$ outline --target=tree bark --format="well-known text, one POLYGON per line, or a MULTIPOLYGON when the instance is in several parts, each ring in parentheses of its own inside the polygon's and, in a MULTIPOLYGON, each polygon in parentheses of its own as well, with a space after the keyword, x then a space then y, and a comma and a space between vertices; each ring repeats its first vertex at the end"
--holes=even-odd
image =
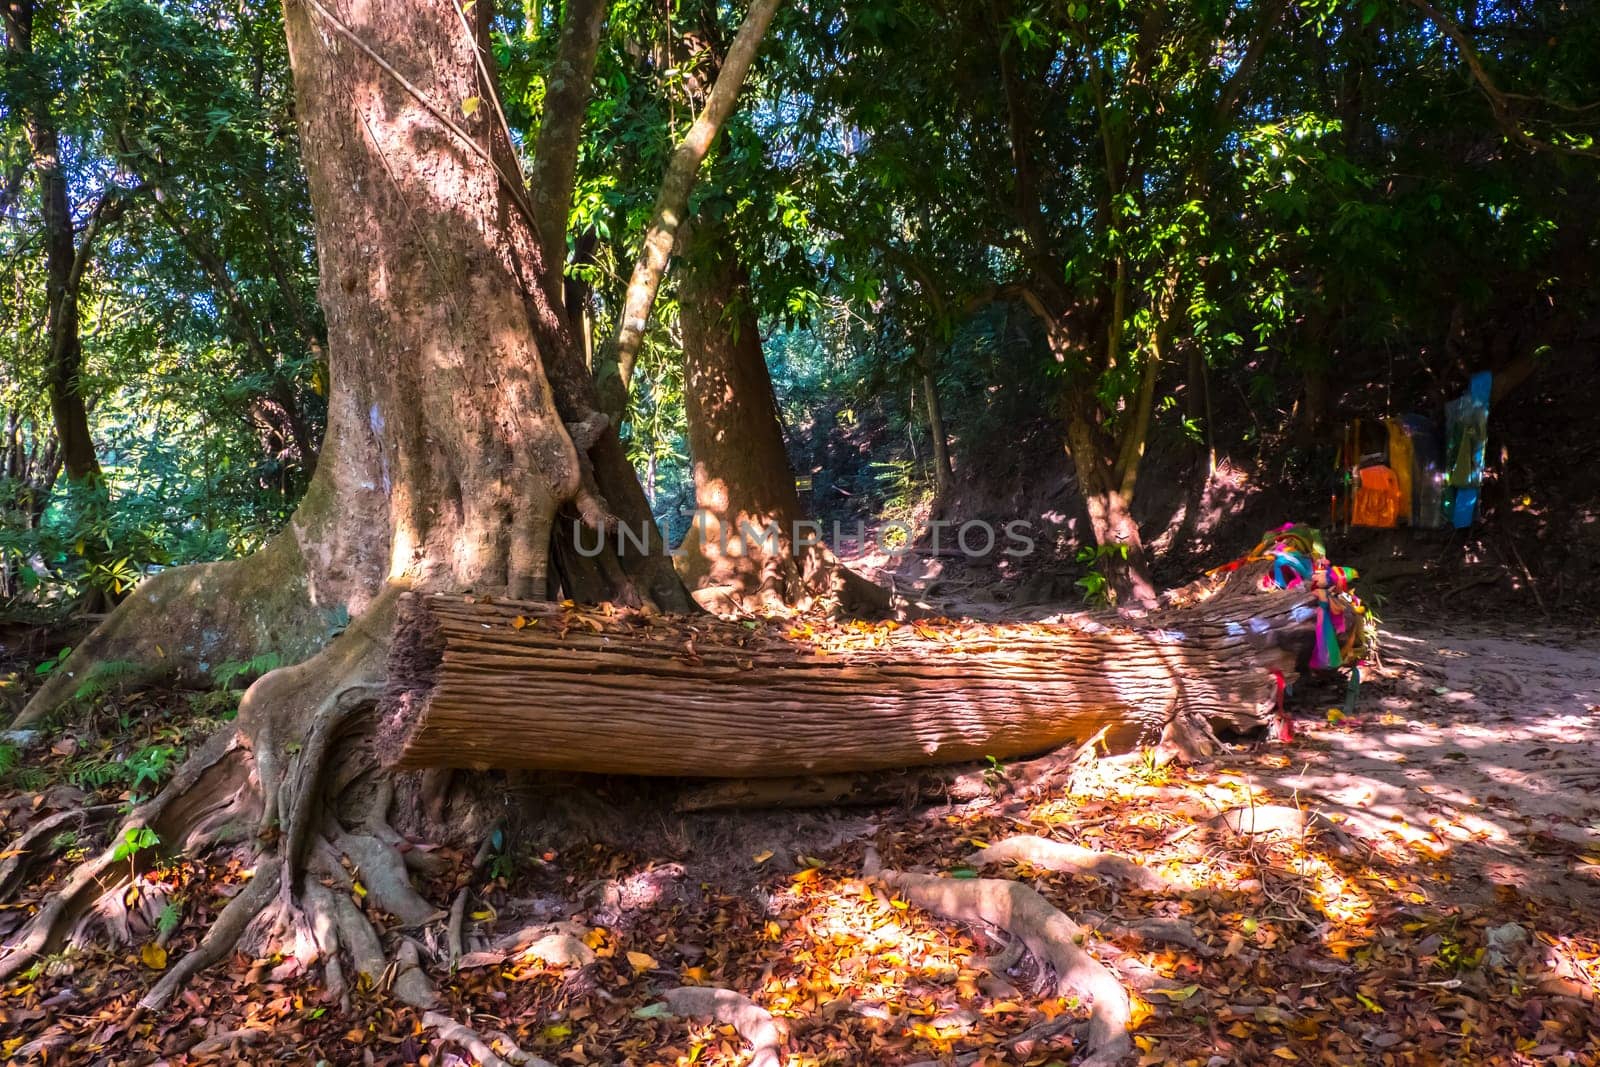
POLYGON ((1119 604, 1135 604, 1148 607, 1156 603, 1157 597, 1138 525, 1131 512, 1131 494, 1126 494, 1108 457, 1114 454, 1111 446, 1103 443, 1104 434, 1090 413, 1098 400, 1081 389, 1074 389, 1071 397, 1067 423, 1068 448, 1090 521, 1092 534, 1101 551, 1098 564, 1119 604))
POLYGON ((1105 616, 1084 616, 1056 625, 897 627, 866 638, 823 639, 773 623, 756 629, 721 621, 560 609, 549 605, 410 596, 400 606, 384 704, 386 759, 401 767, 465 766, 715 777, 754 777, 847 772, 1020 756, 1083 740, 1109 725, 1108 744, 1125 746, 1174 734, 1210 736, 1200 722, 1222 723, 1240 730, 1266 725, 1276 695, 1275 670, 1290 679, 1315 637, 1311 593, 1262 589, 1262 565, 1238 570, 1211 599, 1128 626, 1105 616))
POLYGON ((800 577, 793 536, 802 512, 783 438, 773 387, 763 351, 747 275, 721 226, 701 221, 686 236, 679 293, 689 451, 692 458, 697 515, 681 549, 680 571, 691 588, 712 587, 738 603, 765 593, 790 602, 798 595, 800 577))
POLYGON ((337 573, 372 592, 389 577, 414 576, 428 584, 542 595, 546 588, 549 539, 560 507, 577 497, 583 472, 577 447, 558 411, 546 370, 556 342, 540 327, 554 320, 540 249, 518 247, 510 228, 525 204, 498 153, 501 134, 487 106, 464 116, 459 102, 482 95, 476 41, 444 0, 417 6, 392 0, 359 8, 359 22, 346 24, 316 0, 302 0, 287 11, 289 46, 314 216, 332 373, 327 438, 311 497, 318 527, 305 538, 343 557, 337 573))
POLYGON ((710 94, 690 130, 674 152, 660 186, 641 252, 632 272, 613 333, 596 357, 595 373, 605 415, 619 425, 626 409, 632 371, 659 285, 688 210, 688 202, 701 165, 733 107, 780 0, 752 0, 744 20, 723 61, 710 94))
POLYGON ((289 662, 310 655, 380 599, 391 583, 541 596, 553 592, 552 540, 571 542, 575 525, 623 520, 646 532, 648 551, 581 561, 585 594, 684 610, 694 607, 675 572, 614 428, 594 417, 594 388, 551 294, 559 290, 536 242, 505 134, 487 107, 465 116, 459 102, 486 93, 488 4, 473 5, 474 31, 449 0, 378 0, 347 21, 320 0, 291 0, 284 14, 314 223, 330 373, 327 426, 315 474, 289 525, 261 551, 242 560, 167 571, 140 585, 30 700, 18 723, 32 722, 61 704, 98 660, 155 662, 174 674, 204 676, 214 665, 272 650, 289 662))
MULTIPOLYGON (((324 890, 350 863, 360 868, 374 908, 414 924, 437 913, 410 883, 395 824, 456 849, 483 838, 491 821, 469 785, 381 775, 359 723, 375 701, 385 670, 401 588, 543 595, 551 590, 550 547, 558 515, 610 523, 609 494, 623 517, 645 504, 612 427, 592 411, 593 389, 559 310, 559 271, 545 261, 499 111, 460 105, 493 92, 486 1, 472 5, 475 29, 454 0, 377 0, 336 13, 322 0, 287 0, 284 14, 317 243, 331 376, 328 429, 316 475, 287 529, 245 560, 169 570, 140 585, 41 687, 20 718, 27 723, 56 708, 98 663, 117 658, 203 673, 212 665, 270 650, 294 663, 265 673, 243 694, 237 718, 186 760, 163 791, 130 812, 109 840, 148 828, 173 849, 197 854, 216 841, 224 822, 250 825, 245 860, 256 876, 219 915, 209 934, 141 999, 138 1011, 159 1010, 189 977, 244 944, 251 956, 290 951, 282 931, 327 929, 337 942, 325 961, 330 986, 344 985, 337 944, 348 950, 357 972, 415 1009, 431 1009, 438 999, 410 941, 403 941, 391 966, 373 924, 348 899, 324 890)), ((54 891, 0 958, 0 982, 55 948, 106 885, 106 872, 125 859, 112 844, 90 857, 54 891)), ((656 535, 656 549, 628 558, 601 556, 595 589, 690 605, 656 535)), ((451 1039, 475 1048, 469 1027, 450 1026, 451 1039)))

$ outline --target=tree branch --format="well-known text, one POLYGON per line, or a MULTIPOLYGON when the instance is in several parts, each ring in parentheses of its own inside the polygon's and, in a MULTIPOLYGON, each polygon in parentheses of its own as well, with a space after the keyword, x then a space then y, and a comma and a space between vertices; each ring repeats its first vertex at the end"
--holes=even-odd
POLYGON ((699 168, 726 119, 730 115, 780 0, 752 0, 705 104, 669 162, 659 190, 639 258, 635 264, 615 329, 597 357, 595 371, 603 412, 619 425, 625 411, 631 376, 657 292, 686 213, 699 168))
POLYGON ((1173 311, 1177 298, 1180 272, 1175 258, 1169 267, 1163 288, 1156 302, 1154 334, 1142 373, 1140 387, 1132 413, 1132 421, 1127 424, 1121 435, 1113 476, 1124 498, 1131 500, 1134 493, 1139 465, 1142 458, 1152 416, 1159 370, 1166 357, 1166 350, 1175 326, 1173 311))
POLYGON ((532 165, 531 193, 546 269, 559 272, 566 259, 566 234, 574 187, 577 157, 590 96, 601 30, 608 10, 608 0, 567 0, 557 53, 546 75, 547 92, 532 165))
POLYGON ((1213 126, 1218 127, 1229 118, 1242 97, 1244 89, 1259 64, 1271 37, 1271 32, 1287 8, 1287 0, 1278 0, 1266 7, 1262 23, 1247 47, 1234 72, 1226 81, 1219 95, 1213 114, 1213 126))
POLYGON ((1554 143, 1535 136, 1521 127, 1511 101, 1526 98, 1500 90, 1489 74, 1469 36, 1461 25, 1427 0, 1410 0, 1411 4, 1424 14, 1443 34, 1456 44, 1471 75, 1486 99, 1496 123, 1506 135, 1533 151, 1546 151, 1587 158, 1600 158, 1600 148, 1585 148, 1554 143))

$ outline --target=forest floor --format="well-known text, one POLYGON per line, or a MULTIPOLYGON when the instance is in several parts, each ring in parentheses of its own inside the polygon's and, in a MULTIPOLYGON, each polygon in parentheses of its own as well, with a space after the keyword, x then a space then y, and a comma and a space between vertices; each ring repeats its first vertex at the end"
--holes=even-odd
MULTIPOLYGON (((1393 621, 1353 715, 1338 713, 1345 690, 1332 682, 1298 692, 1295 742, 1240 747, 1207 767, 1159 767, 1144 759, 1102 760, 1076 773, 1076 790, 1018 788, 981 801, 862 809, 689 816, 670 814, 671 785, 604 778, 547 793, 513 839, 524 843, 473 875, 471 855, 451 854, 457 873, 424 888, 438 902, 470 883, 468 954, 456 971, 430 968, 455 1017, 511 1034, 526 1049, 558 1064, 742 1064, 751 1058, 732 1029, 671 1018, 659 993, 685 983, 733 988, 773 1014, 786 1032, 788 1065, 1071 1064, 1077 1002, 1056 997, 1028 955, 1009 952, 997 931, 939 920, 862 876, 870 847, 891 868, 1024 880, 1083 927, 1083 944, 1134 992, 1135 1043, 1140 1064, 1600 1064, 1600 676, 1600 640, 1489 622, 1460 628, 1438 619, 1393 621), (973 850, 1018 835, 1040 836, 1134 859, 1145 872, 1106 878, 1016 864, 976 869, 973 850)), ((325 1002, 318 972, 298 973, 292 958, 234 959, 202 975, 167 1012, 129 1024, 131 1006, 171 959, 190 949, 249 873, 233 864, 175 857, 137 871, 119 895, 128 942, 59 953, 0 991, 0 1059, 8 1062, 446 1064, 470 1062, 380 989, 355 989, 346 1005, 325 1002), (143 900, 162 901, 158 914, 137 922, 143 900)), ((148 794, 196 740, 229 718, 227 697, 136 688, 99 698, 92 719, 0 774, 3 839, 71 806, 148 794)), ((0 917, 2 941, 95 840, 68 830, 50 843, 57 857, 0 917)), ((410 931, 425 949, 441 952, 436 931, 410 931)), ((349 891, 366 907, 357 871, 349 891)))

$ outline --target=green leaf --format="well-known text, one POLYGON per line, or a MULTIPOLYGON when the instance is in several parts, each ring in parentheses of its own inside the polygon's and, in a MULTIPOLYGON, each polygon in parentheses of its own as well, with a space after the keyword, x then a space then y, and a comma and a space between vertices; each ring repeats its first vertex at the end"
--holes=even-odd
POLYGON ((136 827, 128 829, 114 851, 112 857, 114 862, 132 857, 142 850, 154 847, 159 844, 159 838, 155 831, 147 827, 136 827))

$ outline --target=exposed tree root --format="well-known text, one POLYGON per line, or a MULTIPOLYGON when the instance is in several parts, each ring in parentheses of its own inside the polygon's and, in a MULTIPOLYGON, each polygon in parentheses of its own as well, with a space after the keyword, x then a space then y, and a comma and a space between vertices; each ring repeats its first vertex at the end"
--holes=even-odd
POLYGON ((784 1042, 783 1034, 772 1015, 741 994, 725 988, 688 986, 671 989, 663 993, 663 1000, 675 1016, 708 1018, 720 1024, 732 1026, 751 1047, 750 1067, 780 1067, 784 1042))
POLYGON ((1131 1002, 1128 992, 1111 970, 1080 947, 1082 929, 1029 886, 1001 879, 957 879, 880 869, 876 854, 869 850, 865 873, 893 889, 914 904, 945 919, 996 926, 1018 938, 1034 956, 1055 973, 1059 995, 1076 994, 1089 1002, 1090 1010, 1085 1067, 1110 1067, 1121 1062, 1133 1049, 1130 1036, 1131 1002))
POLYGON ((267 1035, 267 1031, 262 1029, 243 1028, 224 1031, 202 1039, 188 1049, 187 1055, 203 1057, 228 1053, 236 1055, 239 1047, 243 1045, 253 1045, 267 1035))
POLYGON ((480 846, 450 908, 446 933, 447 939, 449 967, 454 968, 464 955, 464 930, 466 910, 471 893, 471 883, 487 862, 494 849, 495 835, 501 825, 497 822, 480 846))
POLYGON ((421 897, 412 886, 402 857, 393 847, 375 837, 363 834, 342 834, 332 840, 333 848, 348 860, 365 888, 371 902, 377 909, 394 917, 404 927, 419 927, 442 917, 446 914, 421 897))
POLYGON ((326 640, 333 627, 333 616, 312 604, 298 544, 287 531, 245 559, 173 568, 142 582, 71 654, 17 714, 13 727, 29 726, 63 706, 99 663, 134 662, 160 676, 198 680, 223 663, 247 661, 268 651, 293 660, 310 654, 326 640))
POLYGON ((1131 938, 1136 940, 1169 944, 1185 948, 1202 957, 1216 956, 1217 950, 1200 939, 1191 924, 1175 918, 1152 917, 1124 924, 1093 912, 1086 912, 1081 915, 1083 925, 1112 938, 1131 938))
POLYGON ((1175 762, 1198 764, 1214 758, 1223 747, 1210 723, 1205 717, 1186 711, 1180 711, 1164 728, 1154 754, 1155 763, 1160 766, 1175 762))
POLYGON ((94 807, 74 809, 58 812, 38 821, 1 851, 6 857, 0 860, 0 901, 9 900, 12 891, 39 858, 43 857, 50 841, 68 825, 75 825, 80 828, 86 823, 109 818, 117 809, 117 805, 99 805, 94 807))
POLYGON ((423 1027, 434 1029, 440 1038, 461 1046, 483 1067, 506 1067, 511 1064, 526 1067, 554 1067, 549 1062, 520 1049, 506 1035, 495 1032, 483 1034, 441 1013, 429 1011, 422 1016, 423 1027))
POLYGON ((108 872, 126 867, 128 859, 116 853, 127 832, 157 826, 169 806, 200 782, 207 773, 238 751, 240 746, 239 736, 230 730, 215 736, 181 766, 168 787, 133 810, 123 822, 104 849, 96 856, 80 865, 30 922, 22 938, 11 946, 0 962, 0 982, 9 980, 58 941, 77 914, 92 898, 105 891, 108 872))
MULTIPOLYGON (((77 868, 0 958, 0 981, 7 980, 59 943, 69 930, 82 939, 90 925, 103 924, 114 940, 131 941, 130 914, 124 889, 142 860, 117 851, 128 833, 145 827, 157 832, 161 850, 199 855, 239 830, 249 837, 255 874, 223 908, 198 946, 173 964, 138 1001, 133 1019, 164 1009, 192 977, 239 949, 260 957, 283 957, 272 973, 279 978, 322 963, 328 998, 348 1004, 347 964, 374 988, 426 1013, 427 1024, 486 1064, 544 1065, 501 1033, 480 1033, 433 1010, 438 1000, 417 942, 404 936, 392 952, 351 894, 359 878, 368 904, 409 929, 427 928, 428 943, 439 942, 431 925, 450 914, 426 901, 411 884, 410 867, 438 873, 444 860, 413 852, 388 820, 397 803, 433 837, 456 838, 473 831, 479 819, 444 820, 451 797, 425 795, 418 780, 406 779, 399 798, 392 776, 377 773, 370 742, 370 709, 384 674, 395 590, 378 599, 361 619, 304 663, 267 673, 244 694, 236 727, 220 731, 184 761, 166 787, 125 817, 101 852, 77 868)), ((40 844, 67 825, 112 814, 104 807, 52 815, 15 842, 20 853, 0 869, 0 888, 11 888, 40 844)), ((202 1039, 192 1052, 220 1052, 257 1039, 245 1030, 202 1039)), ((152 893, 140 893, 139 909, 160 909, 152 893)), ((99 644, 106 649, 128 623, 124 619, 99 644)), ((443 932, 457 953, 460 933, 443 932)), ((158 586, 152 606, 170 599, 158 586)), ((145 609, 136 606, 129 614, 136 623, 145 609)), ((488 859, 487 844, 474 867, 488 859)), ((455 910, 464 912, 465 888, 455 910)))
POLYGON ((1181 892, 1182 887, 1159 873, 1121 854, 1096 851, 1073 844, 1035 836, 1019 835, 1004 839, 971 854, 967 861, 976 866, 1024 863, 1042 870, 1083 875, 1122 882, 1148 892, 1181 892))

